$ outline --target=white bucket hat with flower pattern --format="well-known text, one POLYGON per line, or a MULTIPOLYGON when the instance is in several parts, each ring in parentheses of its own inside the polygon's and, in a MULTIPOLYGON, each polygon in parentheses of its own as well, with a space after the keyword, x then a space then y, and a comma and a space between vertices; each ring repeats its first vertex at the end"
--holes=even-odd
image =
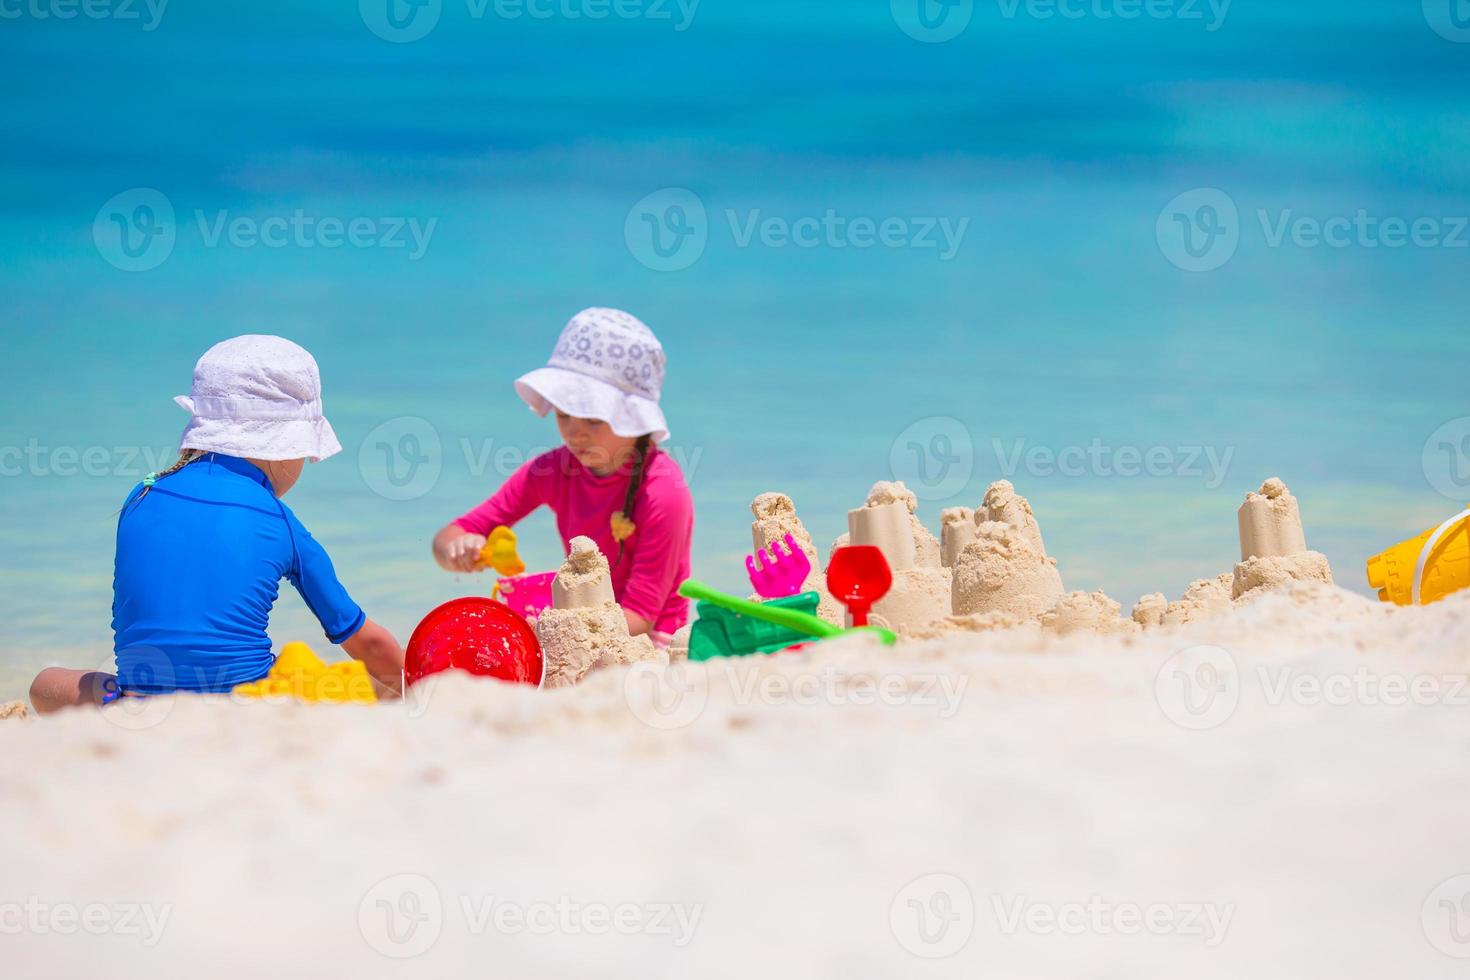
POLYGON ((527 373, 514 382, 518 395, 539 415, 544 417, 554 408, 572 416, 606 421, 616 435, 630 437, 650 435, 654 442, 663 442, 670 435, 659 402, 665 371, 665 355, 659 340, 643 322, 625 311, 607 308, 590 308, 577 313, 564 328, 547 366, 527 373))

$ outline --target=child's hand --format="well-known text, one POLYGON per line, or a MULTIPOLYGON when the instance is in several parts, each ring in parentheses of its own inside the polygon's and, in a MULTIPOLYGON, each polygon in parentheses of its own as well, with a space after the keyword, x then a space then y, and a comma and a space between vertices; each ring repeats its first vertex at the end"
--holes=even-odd
POLYGON ((481 535, 465 533, 450 539, 443 544, 442 548, 436 549, 436 558, 441 567, 453 572, 471 572, 480 570, 479 559, 487 539, 481 535))

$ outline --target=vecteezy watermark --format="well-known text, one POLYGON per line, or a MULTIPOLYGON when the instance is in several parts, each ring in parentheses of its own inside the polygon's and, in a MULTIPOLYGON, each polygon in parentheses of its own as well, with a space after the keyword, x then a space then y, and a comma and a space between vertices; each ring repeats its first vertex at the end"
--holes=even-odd
POLYGON ((677 661, 666 666, 650 662, 640 662, 633 665, 624 676, 623 697, 630 711, 639 721, 652 728, 663 731, 679 730, 693 724, 703 713, 709 700, 709 676, 708 667, 677 661))
POLYGON ((1426 898, 1421 909, 1421 922, 1426 938, 1435 949, 1449 957, 1459 959, 1470 959, 1470 874, 1460 874, 1445 880, 1435 887, 1426 898))
MULTIPOLYGON (((677 949, 691 943, 705 910, 702 903, 644 901, 599 902, 562 895, 553 898, 524 901, 489 895, 460 894, 448 907, 458 918, 452 924, 470 936, 651 936, 665 938, 677 949)), ((421 874, 396 874, 375 884, 359 902, 358 921, 361 934, 370 947, 384 956, 401 960, 418 956, 432 948, 444 931, 449 914, 438 886, 421 874)))
MULTIPOLYGON (((1420 215, 1410 216, 1378 215, 1360 207, 1354 213, 1321 217, 1299 214, 1290 208, 1274 210, 1259 208, 1254 212, 1262 244, 1267 248, 1396 250, 1409 247, 1423 249, 1470 249, 1470 215, 1420 215)), ((1200 188, 1178 195, 1165 206, 1156 220, 1156 236, 1161 252, 1172 264, 1188 272, 1208 272, 1228 264, 1242 243, 1244 230, 1235 200, 1218 188, 1200 188)))
POLYGON ((1225 648, 1209 645, 1198 645, 1181 650, 1165 661, 1155 676, 1155 700, 1166 718, 1185 729, 1197 731, 1215 728, 1229 720, 1238 706, 1241 694, 1241 681, 1234 657, 1225 648))
POLYGON ((909 672, 849 672, 830 666, 786 672, 766 672, 739 669, 739 665, 700 665, 681 661, 668 665, 646 662, 633 665, 624 678, 624 701, 637 719, 660 731, 687 727, 701 716, 709 700, 710 670, 723 670, 735 706, 797 707, 916 708, 931 711, 943 721, 957 715, 970 680, 965 674, 909 672))
POLYGON ((1218 646, 1193 646, 1174 655, 1162 665, 1155 677, 1155 698, 1165 717, 1181 727, 1195 731, 1216 728, 1228 722, 1247 695, 1252 703, 1266 708, 1295 707, 1309 709, 1350 707, 1359 708, 1445 707, 1461 709, 1470 707, 1470 673, 1379 671, 1363 665, 1349 670, 1318 670, 1291 664, 1260 664, 1251 672, 1242 671, 1232 653, 1218 646))
POLYGON ((1215 948, 1225 940, 1236 910, 1235 905, 1200 902, 1147 902, 1110 901, 1094 894, 1084 901, 1047 902, 1034 900, 1024 895, 1012 896, 991 895, 991 904, 1000 932, 1008 936, 1024 932, 1036 935, 1173 936, 1200 939, 1206 948, 1215 948))
MULTIPOLYGON (((265 215, 233 215, 227 210, 191 212, 199 243, 205 248, 333 249, 337 248, 404 250, 409 261, 420 260, 428 248, 439 219, 395 216, 358 216, 314 215, 299 207, 287 214, 265 215)), ((148 271, 162 264, 172 253, 181 230, 171 201, 162 192, 151 188, 134 188, 111 197, 99 210, 93 222, 93 241, 100 255, 113 266, 128 272, 148 271)))
POLYGON ((1139 477, 1201 479, 1206 489, 1216 489, 1225 481, 1235 448, 1191 445, 1141 447, 1132 445, 1112 446, 1095 437, 1086 445, 1073 445, 1056 448, 1038 445, 1028 446, 1026 439, 1013 440, 1008 447, 997 438, 991 442, 1002 475, 1009 479, 1022 472, 1029 476, 1043 478, 1055 476, 1070 477, 1135 478, 1139 477))
POLYGON ((651 270, 661 272, 681 271, 694 265, 704 253, 709 238, 709 222, 703 201, 696 193, 684 188, 665 188, 647 195, 634 204, 625 218, 624 231, 625 244, 634 258, 651 270))
POLYGON ((1192 272, 1212 271, 1228 263, 1238 249, 1240 234, 1239 214, 1234 201, 1224 192, 1215 188, 1201 188, 1182 193, 1167 203, 1156 220, 1156 240, 1165 257, 1180 269, 1192 272))
POLYGON ((1256 673, 1266 705, 1276 707, 1286 704, 1308 707, 1382 706, 1386 707, 1433 706, 1470 707, 1470 675, 1429 673, 1411 674, 1378 672, 1365 667, 1322 674, 1303 672, 1289 665, 1274 667, 1259 666, 1256 673))
POLYGON ((366 485, 375 493, 388 500, 401 501, 416 499, 430 492, 439 480, 443 466, 442 444, 437 429, 425 419, 418 417, 399 417, 382 423, 367 434, 359 448, 358 459, 359 471, 366 485))
POLYGON ((0 20, 12 20, 29 19, 39 21, 70 21, 79 17, 90 20, 111 20, 123 22, 138 22, 144 32, 153 32, 159 25, 170 0, 0 0, 0 20))
POLYGON ((434 882, 421 874, 401 873, 381 880, 365 893, 358 906, 358 924, 360 933, 371 948, 385 956, 397 959, 413 958, 427 952, 438 940, 444 928, 443 898, 434 882))
POLYGON ((911 38, 926 43, 941 43, 957 37, 965 31, 974 15, 974 0, 890 0, 891 15, 900 29, 911 38))
POLYGON ((1422 468, 1429 485, 1437 492, 1459 503, 1470 501, 1470 416, 1464 416, 1447 421, 1437 428, 1427 439, 1422 450, 1422 468))
MULTIPOLYGON (((1101 21, 1173 20, 1184 22, 1203 22, 1206 31, 1215 32, 1223 26, 1233 0, 996 0, 1000 17, 1008 21, 1023 18, 1041 21, 1061 20, 1076 21, 1087 19, 1101 21)), ((890 0, 890 11, 895 22, 904 33, 916 40, 928 43, 941 43, 958 37, 968 28, 974 13, 974 0, 890 0)))
MULTIPOLYGON (((470 20, 478 21, 490 16, 509 21, 532 20, 602 21, 610 19, 667 22, 678 32, 684 32, 691 26, 701 0, 464 0, 465 13, 470 20)), ((359 0, 359 14, 367 28, 381 39, 395 43, 407 43, 423 39, 436 28, 443 12, 443 0, 359 0)))
POLYGON ((902 482, 921 500, 931 501, 948 499, 963 491, 968 485, 974 470, 975 452, 970 430, 956 418, 945 416, 931 416, 912 423, 895 438, 890 449, 890 471, 894 479, 902 482))
POLYGON ((1001 16, 1007 20, 1014 20, 1019 16, 1042 21, 1056 19, 1077 21, 1087 19, 1102 21, 1171 20, 1186 22, 1202 21, 1206 31, 1213 33, 1223 26, 1233 0, 997 0, 1001 16))
MULTIPOLYGON (((1023 438, 1008 441, 992 437, 989 446, 1000 474, 1009 480, 1021 475, 1036 478, 1172 478, 1200 480, 1207 489, 1217 489, 1226 479, 1236 448, 1201 445, 1111 445, 1094 436, 1088 443, 1057 446, 1034 444, 1023 438)), ((965 490, 975 469, 976 452, 972 434, 966 424, 951 416, 930 416, 910 424, 895 438, 890 447, 890 471, 894 479, 903 481, 921 500, 936 501, 952 498, 965 490)))
MULTIPOLYGON (((722 216, 734 248, 867 250, 872 248, 934 250, 940 262, 952 260, 961 247, 971 219, 934 216, 853 216, 828 207, 819 215, 769 215, 759 208, 745 210, 725 209, 722 216)), ((703 199, 686 188, 665 188, 636 201, 624 219, 624 239, 631 255, 649 269, 663 273, 688 269, 703 255, 713 231, 721 226, 711 224, 703 199)))
POLYGON ((410 216, 357 217, 315 216, 297 207, 289 215, 253 216, 232 216, 222 209, 209 214, 199 209, 193 212, 205 248, 217 248, 222 243, 240 249, 263 247, 271 249, 296 248, 305 249, 320 248, 330 250, 345 247, 360 249, 408 249, 407 260, 416 261, 425 254, 438 222, 436 216, 423 220, 410 216))
POLYGON ((175 212, 169 199, 158 190, 150 188, 134 188, 115 195, 102 205, 94 219, 93 228, 94 245, 105 260, 123 271, 133 272, 150 270, 163 263, 172 252, 176 239, 175 212))
POLYGON ((976 912, 973 896, 966 882, 953 874, 933 873, 914 879, 899 890, 890 904, 889 917, 890 927, 895 939, 903 949, 915 956, 926 959, 940 959, 955 955, 963 949, 973 934, 976 920, 976 912))
MULTIPOLYGON (((392 418, 374 427, 364 438, 358 449, 358 470, 366 486, 378 495, 393 501, 415 500, 434 490, 447 464, 458 463, 471 478, 507 478, 528 463, 534 476, 552 472, 556 466, 573 467, 572 459, 554 454, 551 446, 528 447, 497 442, 492 437, 478 440, 460 436, 447 450, 437 428, 426 419, 414 416, 392 418)), ((687 482, 693 482, 703 457, 705 448, 664 444, 658 447, 677 463, 687 482)), ((0 466, 5 459, 0 448, 0 466)))
POLYGON ((136 937, 143 947, 155 947, 162 937, 173 911, 173 904, 90 902, 48 902, 36 896, 31 896, 22 901, 0 901, 0 935, 57 935, 68 936, 83 933, 96 936, 136 937))
POLYGON ((1470 0, 1422 0, 1422 7, 1424 16, 1431 29, 1447 40, 1458 43, 1470 43, 1470 0))
POLYGON ((142 478, 149 473, 158 472, 170 465, 178 458, 178 449, 173 447, 47 445, 32 437, 23 445, 0 446, 0 478, 63 478, 82 477, 105 478, 142 478))

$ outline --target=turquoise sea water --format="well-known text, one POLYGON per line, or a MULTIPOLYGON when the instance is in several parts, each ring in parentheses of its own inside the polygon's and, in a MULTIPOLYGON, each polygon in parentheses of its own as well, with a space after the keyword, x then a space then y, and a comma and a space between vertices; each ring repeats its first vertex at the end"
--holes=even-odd
MULTIPOLYGON (((1122 603, 1228 569, 1236 556, 1234 511, 1246 490, 1277 474, 1301 497, 1309 544, 1327 553, 1344 585, 1363 590, 1362 560, 1470 501, 1467 301, 1470 297, 1470 48, 1464 4, 1263 2, 1153 4, 1170 16, 1123 18, 1127 2, 1009 3, 958 4, 964 30, 931 5, 928 35, 904 2, 704 0, 686 17, 675 3, 623 5, 640 16, 592 18, 596 0, 522 6, 443 0, 422 39, 394 42, 428 23, 372 3, 270 3, 107 7, 115 16, 60 19, 58 0, 26 0, 0 18, 0 169, 0 543, 0 697, 18 696, 38 665, 108 663, 113 519, 127 489, 176 447, 191 365, 210 343, 239 332, 280 332, 316 353, 344 454, 310 470, 288 501, 331 551, 356 598, 403 637, 434 603, 489 584, 441 574, 427 558, 428 535, 493 490, 500 474, 556 435, 514 398, 512 378, 543 361, 563 321, 584 305, 625 306, 654 326, 670 353, 665 404, 697 504, 696 574, 740 589, 751 496, 786 490, 823 546, 874 481, 898 477, 923 490, 923 516, 936 531, 941 507, 976 504, 988 481, 1007 476, 1031 499, 1069 588, 1104 588, 1122 603)), ((521 535, 533 568, 553 568, 560 548, 544 514, 521 535)), ((289 588, 277 610, 276 641, 320 636, 289 588)))

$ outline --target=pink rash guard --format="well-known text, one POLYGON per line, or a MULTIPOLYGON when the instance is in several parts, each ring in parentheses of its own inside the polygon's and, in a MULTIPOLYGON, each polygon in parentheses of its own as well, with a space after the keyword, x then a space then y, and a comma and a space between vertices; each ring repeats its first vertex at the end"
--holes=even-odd
POLYGON ((512 526, 543 504, 553 511, 565 551, 574 536, 589 536, 611 563, 614 595, 626 610, 652 622, 654 631, 670 634, 688 621, 689 603, 675 591, 690 576, 693 521, 693 502, 680 468, 668 454, 652 448, 649 452, 632 516, 637 530, 624 544, 621 560, 609 519, 622 508, 629 483, 631 463, 611 474, 599 475, 584 467, 564 445, 529 461, 512 474, 495 494, 453 523, 469 533, 486 535, 498 525, 512 526))

